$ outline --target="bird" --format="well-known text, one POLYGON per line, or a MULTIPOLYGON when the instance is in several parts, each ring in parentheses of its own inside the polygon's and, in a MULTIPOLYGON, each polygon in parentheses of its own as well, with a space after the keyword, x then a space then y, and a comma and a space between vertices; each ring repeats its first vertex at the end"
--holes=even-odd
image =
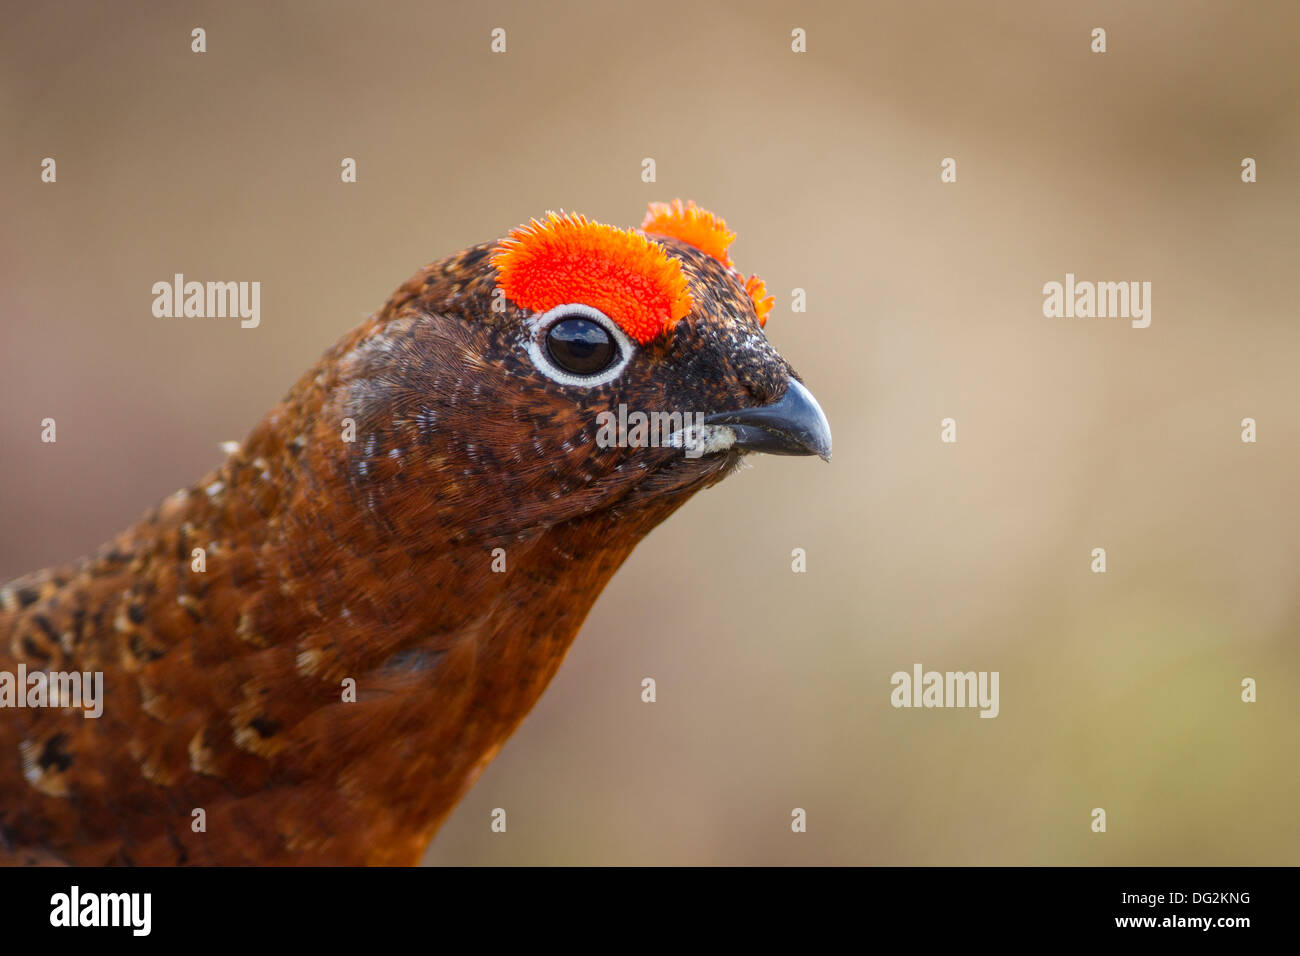
POLYGON ((830 425, 813 395, 765 335, 773 301, 761 279, 738 271, 728 252, 735 235, 722 218, 688 200, 651 204, 639 228, 612 226, 575 213, 552 212, 420 269, 380 309, 330 348, 208 476, 168 497, 89 557, 0 586, 0 862, 14 865, 415 865, 448 815, 541 696, 599 594, 638 543, 696 493, 719 482, 753 453, 831 458, 830 425), (657 415, 663 433, 597 428, 617 414, 638 423, 657 415), (86 698, 102 679, 96 717, 68 675, 83 677, 86 698))

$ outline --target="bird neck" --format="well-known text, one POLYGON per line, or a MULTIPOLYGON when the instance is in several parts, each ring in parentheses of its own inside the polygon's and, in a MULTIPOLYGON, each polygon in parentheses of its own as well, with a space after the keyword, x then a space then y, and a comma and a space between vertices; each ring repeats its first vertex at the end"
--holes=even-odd
POLYGON ((265 762, 267 781, 292 780, 318 815, 296 839, 326 859, 373 863, 416 863, 438 827, 546 689, 598 594, 643 536, 686 499, 668 496, 642 508, 605 510, 496 539, 475 538, 455 525, 419 538, 394 534, 348 494, 345 475, 331 463, 297 451, 272 415, 217 472, 156 518, 186 543, 211 542, 203 583, 179 580, 180 593, 194 592, 202 623, 192 654, 219 678, 208 728, 209 772, 234 773, 251 754, 265 762))

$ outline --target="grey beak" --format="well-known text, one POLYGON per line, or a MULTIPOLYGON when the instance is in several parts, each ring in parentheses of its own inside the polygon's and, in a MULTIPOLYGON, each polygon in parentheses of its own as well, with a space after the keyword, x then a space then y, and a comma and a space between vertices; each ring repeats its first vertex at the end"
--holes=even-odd
POLYGON ((812 394, 798 381, 791 377, 785 394, 776 402, 765 406, 713 414, 704 419, 705 424, 730 426, 736 434, 735 448, 782 455, 816 455, 829 462, 831 455, 831 434, 826 416, 812 394))

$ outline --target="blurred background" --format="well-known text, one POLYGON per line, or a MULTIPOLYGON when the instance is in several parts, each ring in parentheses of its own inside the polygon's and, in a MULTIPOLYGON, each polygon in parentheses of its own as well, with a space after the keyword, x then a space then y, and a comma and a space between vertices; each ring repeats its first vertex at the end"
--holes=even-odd
POLYGON ((84 554, 220 462, 219 441, 241 438, 330 343, 373 310, 419 266, 554 208, 636 226, 648 201, 690 197, 728 218, 739 268, 761 274, 778 301, 766 332, 822 401, 834 430, 834 462, 769 458, 697 498, 643 543, 597 604, 550 690, 449 820, 426 858, 432 864, 1300 864, 1300 592, 1297 221, 1300 144, 1300 8, 1292 3, 613 3, 565 3, 7 3, 0 47, 0 581, 84 554), (153 317, 151 286, 178 271, 188 278, 261 281, 261 325, 153 317), (919 662, 927 669, 1000 671, 1001 711, 892 709, 890 675, 919 662), (1082 279, 1152 282, 1152 322, 1044 318, 1042 286, 1070 272, 1082 279), (492 808, 508 809, 508 834, 489 832, 492 808), (340 183, 342 157, 358 160, 358 183, 340 183), (1090 573, 1092 548, 1107 548, 1108 573, 1090 573), (58 444, 38 440, 45 416, 58 420, 58 444), (489 52, 492 28, 507 29, 507 54, 489 52), (1258 444, 1239 440, 1244 416, 1258 420, 1258 444), (1240 702, 1242 678, 1258 680, 1258 703, 1240 702), (1089 52, 1093 27, 1107 29, 1107 53, 1089 52), (57 184, 39 181, 44 156, 57 159, 57 184), (1258 183, 1241 183, 1242 158, 1257 159, 1258 183), (807 290, 807 314, 790 314, 793 288, 807 290), (957 420, 957 444, 939 442, 944 417, 957 420), (957 160, 957 183, 940 183, 942 158, 957 160), (645 676, 657 679, 658 703, 639 700, 645 676), (192 28, 207 30, 207 53, 190 52, 192 28), (791 833, 792 808, 807 810, 807 833, 791 833), (1090 831, 1092 808, 1107 810, 1107 833, 1090 831), (641 182, 642 158, 656 159, 657 183, 641 182), (794 547, 807 550, 807 573, 791 573, 794 547), (791 53, 793 28, 806 30, 807 53, 791 53))

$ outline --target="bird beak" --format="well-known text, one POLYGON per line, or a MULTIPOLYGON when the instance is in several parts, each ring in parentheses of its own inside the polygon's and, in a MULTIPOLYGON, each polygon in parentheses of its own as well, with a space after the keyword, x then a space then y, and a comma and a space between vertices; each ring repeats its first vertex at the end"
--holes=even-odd
POLYGON ((714 414, 703 419, 706 425, 729 425, 737 436, 732 448, 783 455, 816 455, 829 462, 831 455, 831 434, 826 416, 814 397, 800 382, 791 377, 785 394, 777 402, 764 406, 714 414))

